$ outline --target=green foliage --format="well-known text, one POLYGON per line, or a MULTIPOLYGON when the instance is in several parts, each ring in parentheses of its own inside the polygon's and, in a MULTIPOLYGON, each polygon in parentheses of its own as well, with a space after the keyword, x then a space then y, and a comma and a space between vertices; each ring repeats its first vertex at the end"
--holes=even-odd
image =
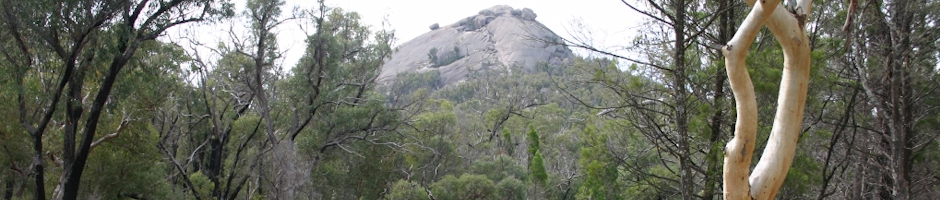
POLYGON ((391 183, 400 176, 394 172, 394 164, 396 161, 395 151, 381 146, 377 147, 364 144, 358 144, 359 149, 363 149, 362 153, 364 157, 360 160, 353 160, 350 171, 346 176, 349 184, 345 187, 355 189, 350 193, 360 198, 371 199, 379 199, 382 192, 386 189, 385 186, 391 183))
POLYGON ((505 143, 504 145, 508 154, 508 155, 512 156, 514 154, 515 146, 516 146, 512 139, 512 135, 510 131, 508 129, 504 129, 502 133, 502 137, 505 143))
MULTIPOLYGON (((109 72, 110 63, 122 56, 125 45, 139 47, 120 71, 99 119, 78 199, 229 199, 272 199, 273 177, 282 172, 272 166, 272 144, 295 144, 299 174, 296 196, 323 199, 679 199, 679 153, 676 141, 688 138, 694 188, 704 198, 720 180, 721 150, 733 127, 734 109, 719 52, 696 45, 687 46, 684 66, 675 65, 669 39, 647 34, 637 38, 635 45, 647 53, 643 60, 651 65, 600 58, 576 58, 564 67, 541 63, 531 70, 489 61, 482 63, 484 70, 469 69, 466 81, 447 85, 438 68, 399 74, 391 84, 375 82, 384 62, 393 52, 394 31, 378 31, 361 21, 360 14, 326 6, 297 16, 316 23, 307 38, 303 56, 295 66, 284 66, 275 32, 263 32, 281 21, 283 1, 248 0, 242 12, 248 32, 234 33, 240 40, 270 44, 256 51, 253 44, 219 43, 213 51, 218 60, 206 61, 184 44, 149 40, 136 44, 124 44, 172 22, 174 16, 160 16, 145 27, 127 27, 121 14, 104 15, 106 20, 90 30, 84 26, 111 3, 91 2, 4 1, 10 12, 0 17, 0 75, 0 106, 0 193, 12 199, 31 199, 36 175, 44 175, 45 194, 50 196, 64 172, 66 100, 51 104, 57 88, 69 63, 77 65, 82 77, 64 77, 69 81, 78 81, 79 104, 87 110, 109 72), (33 173, 33 142, 24 125, 36 125, 45 112, 56 108, 40 141, 43 173, 33 173), (74 61, 47 47, 80 44, 74 61), (275 18, 275 24, 264 23, 255 17, 266 13, 275 18), (75 41, 80 30, 88 31, 88 41, 75 41), (270 127, 278 141, 269 141, 263 134, 270 127), (270 104, 262 109, 259 93, 269 98, 270 104), (260 111, 270 107, 271 125, 260 111), (677 124, 680 117, 687 124, 682 131, 677 124), (59 30, 60 37, 49 36, 49 30, 59 30), (260 80, 251 76, 260 69, 260 80)), ((937 35, 938 3, 928 2, 916 10, 910 31, 898 31, 893 9, 870 9, 856 16, 843 10, 845 3, 822 4, 813 18, 811 81, 798 151, 778 197, 782 199, 814 199, 818 198, 851 199, 845 188, 855 188, 852 176, 863 178, 864 195, 891 194, 892 160, 909 160, 912 189, 934 197, 937 186, 923 177, 936 177, 937 156, 940 101, 937 97, 937 35), (898 125, 909 137, 909 157, 896 158, 883 134, 895 134, 892 125, 898 125), (857 19, 859 29, 846 31, 841 28, 846 19, 857 19), (911 32, 911 40, 887 38, 894 32, 911 32), (884 99, 897 91, 900 109, 884 99), (891 124, 893 113, 911 121, 891 124)), ((760 155, 773 120, 783 63, 782 51, 765 30, 746 59, 760 106, 758 151, 760 155)), ((432 48, 426 53, 431 69, 453 64, 477 49, 462 49, 456 45, 432 48)), ((171 9, 166 13, 193 14, 192 6, 209 5, 210 21, 235 15, 229 2, 195 1, 171 9)), ((686 14, 695 19, 710 18, 709 10, 724 1, 705 1, 686 14)), ((715 27, 685 26, 706 29, 697 39, 712 40, 715 27)), ((737 4, 729 9, 738 17, 747 6, 737 4)), ((142 5, 144 16, 161 2, 142 5)), ((735 24, 734 19, 716 18, 716 24, 735 24)), ((460 25, 477 26, 471 18, 460 25)), ((80 121, 91 117, 85 109, 80 121)), ((880 7, 888 5, 876 2, 869 6, 880 7)))
POLYGON ((461 199, 465 200, 486 199, 502 199, 499 195, 496 185, 493 181, 482 175, 468 174, 464 174, 459 177, 448 175, 439 181, 435 182, 431 187, 432 195, 438 199, 461 199))
POLYGON ((580 158, 579 163, 584 168, 585 176, 584 182, 578 190, 577 199, 621 199, 620 193, 615 191, 622 190, 617 182, 619 174, 617 167, 607 155, 607 140, 605 135, 598 134, 596 129, 592 126, 588 126, 583 131, 580 158))
MULTIPOLYGON (((587 174, 584 182, 581 186, 579 190, 577 198, 580 199, 607 199, 608 193, 612 193, 607 187, 607 185, 603 182, 605 178, 604 175, 608 174, 606 169, 609 168, 604 164, 594 160, 595 161, 590 161, 587 165, 583 165, 587 174)), ((616 171, 613 172, 616 174, 616 171)))
POLYGON ((536 151, 534 156, 531 161, 529 166, 529 170, 532 175, 534 178, 534 182, 541 184, 547 183, 546 182, 548 178, 548 175, 544 165, 544 161, 542 155, 540 151, 536 151))
POLYGON ((383 62, 393 52, 389 44, 393 37, 390 31, 371 32, 368 25, 362 23, 358 13, 345 11, 339 8, 333 8, 326 11, 315 33, 307 36, 305 53, 287 76, 277 85, 285 89, 278 103, 281 107, 273 113, 284 113, 276 130, 281 131, 293 130, 297 124, 295 120, 309 120, 309 124, 296 134, 298 151, 303 159, 316 159, 319 163, 305 179, 309 179, 315 187, 309 192, 322 194, 324 198, 348 199, 357 197, 376 199, 391 181, 401 178, 392 171, 403 158, 383 144, 390 143, 395 144, 404 142, 395 134, 396 127, 400 125, 402 115, 386 103, 387 97, 375 90, 375 82, 383 62))
POLYGON ((384 199, 395 200, 428 200, 430 199, 425 188, 418 184, 412 181, 400 180, 392 184, 392 185, 384 199))
POLYGON ((530 157, 534 157, 538 152, 540 149, 540 141, 539 136, 534 127, 534 125, 530 125, 529 127, 529 131, 526 136, 528 144, 528 148, 527 153, 528 153, 530 157))
MULTIPOLYGON (((27 174, 18 172, 26 172, 26 168, 29 167, 32 160, 31 154, 32 150, 32 143, 30 135, 21 126, 15 113, 19 112, 15 103, 17 87, 10 78, 0 78, 0 114, 0 132, 0 163, 5 163, 0 165, 4 166, 7 170, 0 170, 0 180, 6 181, 2 185, 11 188, 16 188, 10 183, 24 183, 31 180, 27 174)), ((14 70, 10 67, 6 67, 4 64, 0 64, 0 74, 10 74, 8 70, 14 70)))
POLYGON ((199 193, 197 194, 192 194, 199 196, 204 199, 210 197, 207 195, 211 194, 211 190, 214 186, 210 179, 205 175, 200 172, 196 172, 191 174, 190 175, 190 181, 194 184, 192 185, 196 188, 195 191, 199 193))
POLYGON ((500 181, 497 185, 499 189, 499 193, 502 198, 506 199, 517 200, 521 200, 526 199, 526 186, 524 182, 520 180, 513 177, 506 177, 500 181))
POLYGON ((431 68, 437 68, 443 66, 448 65, 466 56, 461 53, 460 48, 455 44, 452 51, 441 51, 434 47, 430 49, 427 55, 431 63, 431 68))
MULTIPOLYGON (((808 155, 803 147, 799 149, 796 154, 790 168, 787 173, 784 183, 779 192, 778 198, 793 199, 803 199, 815 197, 815 194, 812 194, 812 186, 821 184, 820 175, 813 173, 820 170, 821 167, 818 162, 808 155)), ((802 147, 807 145, 798 145, 802 147)))
POLYGON ((428 57, 432 64, 434 64, 438 63, 438 50, 436 47, 432 47, 429 51, 428 53, 428 57))
POLYGON ((527 153, 528 151, 530 157, 529 166, 529 171, 532 175, 534 177, 533 182, 540 184, 544 184, 548 178, 548 174, 545 168, 544 164, 544 160, 541 153, 540 148, 540 141, 539 136, 535 129, 533 125, 529 125, 529 131, 527 134, 528 148, 527 153))
POLYGON ((503 180, 507 178, 511 178, 521 180, 527 180, 527 173, 528 173, 524 167, 516 163, 516 161, 511 157, 504 155, 499 155, 492 160, 486 159, 482 159, 475 162, 473 164, 470 168, 470 172, 474 174, 479 174, 486 175, 487 178, 491 180, 503 180))
MULTIPOLYGON (((165 177, 166 171, 170 169, 163 161, 163 157, 157 148, 158 134, 149 124, 140 122, 126 123, 122 135, 114 138, 105 143, 95 147, 89 158, 86 170, 87 176, 82 179, 83 184, 95 188, 94 190, 85 190, 83 196, 122 197, 139 196, 145 198, 157 198, 178 195, 173 192, 170 184, 165 177)), ((203 185, 198 185, 202 195, 208 195, 213 185, 205 176, 201 176, 205 182, 199 182, 203 185)), ((99 130, 111 132, 115 131, 119 124, 113 123, 104 124, 99 130)), ((192 176, 202 175, 197 173, 192 176)))
POLYGON ((424 72, 415 72, 398 74, 392 87, 390 90, 392 97, 402 97, 410 95, 420 89, 437 90, 444 86, 443 81, 440 76, 440 71, 434 70, 424 72))
POLYGON ((776 99, 777 90, 778 92, 783 69, 783 65, 782 50, 780 50, 779 44, 774 44, 772 49, 768 49, 749 54, 747 58, 748 68, 748 73, 750 74, 753 81, 755 92, 761 96, 765 96, 770 95, 769 99, 776 99))

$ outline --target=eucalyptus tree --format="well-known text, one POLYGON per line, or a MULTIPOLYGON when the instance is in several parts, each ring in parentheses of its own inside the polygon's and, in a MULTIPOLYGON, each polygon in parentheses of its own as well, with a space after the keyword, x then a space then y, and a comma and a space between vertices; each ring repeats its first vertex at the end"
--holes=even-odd
POLYGON ((936 83, 937 26, 929 22, 937 20, 936 3, 917 4, 906 1, 876 1, 859 4, 855 0, 845 4, 844 24, 839 35, 832 22, 819 21, 810 26, 808 21, 812 6, 810 1, 788 2, 789 10, 775 1, 760 2, 746 1, 754 8, 734 39, 724 47, 729 75, 732 85, 738 105, 738 121, 735 139, 730 142, 726 150, 726 198, 733 199, 755 198, 768 199, 775 196, 788 172, 793 173, 791 168, 797 140, 801 138, 801 126, 810 74, 810 60, 819 61, 809 50, 818 46, 818 40, 843 36, 842 51, 834 53, 845 57, 828 62, 841 66, 839 77, 825 78, 833 79, 852 91, 826 93, 831 99, 839 99, 845 106, 834 121, 832 137, 823 158, 822 187, 817 198, 822 199, 838 192, 846 199, 878 198, 887 199, 915 199, 933 195, 928 188, 936 186, 938 182, 929 178, 916 178, 936 176, 928 169, 932 162, 919 161, 915 155, 937 154, 925 147, 936 144, 936 126, 924 125, 936 123, 934 98, 938 90, 929 86, 936 83), (743 57, 758 30, 765 22, 783 48, 784 66, 777 111, 769 142, 760 161, 748 178, 755 120, 750 117, 756 116, 756 104, 753 100, 753 88, 744 67, 743 57), (824 24, 829 31, 809 37, 805 29, 812 26, 814 31, 819 29, 819 24, 824 24), (838 181, 835 191, 827 191, 830 181, 838 181), (837 175, 846 176, 848 172, 854 173, 854 177, 833 177, 837 175), (836 156, 843 157, 838 161, 831 161, 836 156))
MULTIPOLYGON (((383 168, 373 160, 395 151, 382 151, 378 149, 394 150, 402 148, 412 143, 403 139, 404 135, 399 130, 415 113, 411 109, 414 103, 388 104, 385 97, 376 90, 378 75, 385 60, 391 55, 394 32, 390 30, 372 31, 370 26, 363 24, 358 13, 327 7, 321 2, 319 7, 304 12, 301 18, 306 20, 310 32, 306 39, 305 53, 298 62, 275 86, 282 89, 276 99, 284 103, 272 107, 280 112, 276 122, 279 145, 286 145, 281 158, 295 156, 302 165, 295 168, 307 184, 314 184, 319 187, 302 187, 308 192, 328 197, 342 198, 346 195, 378 195, 373 193, 356 192, 376 189, 378 184, 369 187, 343 188, 344 184, 329 183, 331 176, 354 176, 343 172, 335 171, 335 166, 371 168, 383 168), (344 194, 333 194, 329 191, 354 191, 344 194), (357 158, 348 158, 353 154, 357 158)), ((355 176, 381 182, 395 177, 373 175, 363 171, 355 176)), ((343 179, 343 182, 352 183, 356 179, 343 179)))
POLYGON ((9 31, 2 36, 16 42, 17 46, 11 52, 19 57, 9 65, 17 69, 14 75, 19 88, 24 88, 23 80, 37 76, 47 77, 54 76, 60 80, 46 81, 40 94, 29 94, 20 89, 17 95, 20 123, 32 137, 34 156, 33 170, 35 186, 34 198, 45 199, 44 135, 51 125, 57 125, 60 117, 64 114, 61 161, 63 169, 54 198, 59 199, 74 199, 78 196, 81 180, 102 115, 110 100, 110 95, 124 67, 132 60, 143 43, 158 38, 168 29, 183 24, 205 21, 230 15, 228 3, 216 1, 187 1, 183 0, 161 1, 87 0, 83 1, 2 1, 4 22, 9 31), (37 62, 38 56, 52 55, 51 62, 37 62), (64 105, 59 101, 65 99, 64 105))
POLYGON ((250 75, 242 72, 252 62, 249 57, 236 53, 222 45, 218 52, 224 54, 215 62, 206 61, 197 51, 190 51, 189 55, 193 58, 190 63, 195 81, 183 83, 179 90, 169 98, 171 102, 163 105, 150 121, 160 134, 158 146, 163 153, 168 164, 172 169, 167 178, 180 188, 184 188, 195 198, 234 199, 241 195, 249 195, 254 188, 245 188, 247 184, 256 177, 262 157, 261 150, 265 140, 261 129, 263 120, 249 108, 254 96, 250 92, 246 83, 250 75), (207 185, 198 185, 202 182, 207 185))
MULTIPOLYGON (((281 154, 277 156, 266 156, 270 158, 275 158, 268 167, 278 187, 270 187, 274 198, 294 199, 294 189, 303 181, 296 179, 299 175, 294 165, 293 144, 279 145, 280 138, 275 133, 279 128, 271 114, 275 111, 275 103, 281 92, 276 84, 279 77, 281 66, 277 64, 281 58, 276 38, 276 28, 292 19, 283 17, 281 8, 285 2, 280 0, 251 0, 246 2, 246 9, 243 13, 248 25, 245 27, 248 33, 246 35, 232 34, 232 47, 228 53, 237 54, 232 56, 245 58, 244 62, 229 63, 240 73, 244 74, 239 81, 249 98, 243 101, 249 102, 250 108, 260 116, 264 124, 263 131, 267 137, 265 146, 269 146, 274 150, 265 150, 265 154, 270 155, 281 154), (286 147, 288 152, 281 153, 286 147)), ((258 175, 262 178, 267 178, 263 175, 258 175)))
POLYGON ((782 6, 779 1, 747 1, 753 8, 730 41, 722 49, 725 58, 729 80, 736 100, 737 115, 734 136, 725 149, 724 184, 723 190, 726 199, 771 199, 775 197, 781 186, 793 160, 800 134, 809 80, 810 58, 809 40, 805 30, 807 16, 811 11, 811 1, 800 1, 791 7, 792 13, 782 6), (745 57, 758 32, 766 23, 783 48, 784 58, 784 69, 780 89, 777 112, 768 142, 758 163, 751 172, 751 158, 757 138, 757 104, 754 93, 754 88, 745 65, 745 57))
MULTIPOLYGON (((620 99, 601 102, 580 101, 595 109, 627 113, 613 116, 629 118, 635 123, 627 129, 637 129, 663 152, 662 159, 670 160, 664 167, 671 168, 668 176, 649 176, 650 179, 659 179, 676 185, 660 187, 659 193, 677 193, 685 199, 691 199, 701 195, 712 196, 717 178, 717 154, 721 148, 713 148, 723 136, 722 125, 725 117, 720 100, 723 93, 712 90, 722 89, 724 83, 716 67, 709 67, 711 63, 699 58, 706 56, 707 43, 701 39, 709 38, 715 41, 719 40, 712 30, 715 22, 721 21, 725 26, 735 16, 728 13, 734 10, 735 4, 720 1, 718 6, 711 2, 677 0, 673 1, 622 1, 627 9, 642 14, 646 19, 643 25, 657 28, 643 30, 630 47, 630 54, 621 54, 594 44, 589 37, 582 33, 564 41, 569 46, 588 50, 636 64, 632 66, 623 66, 617 70, 608 70, 607 64, 600 63, 583 65, 590 68, 587 73, 592 74, 596 71, 604 74, 572 82, 564 88, 594 84, 611 91, 620 99), (697 126, 709 120, 713 122, 710 129, 702 129, 697 126), (713 7, 718 7, 717 12, 700 12, 713 7), (695 194, 699 187, 704 188, 705 194, 695 194), (710 181, 695 181, 699 179, 707 179, 710 181), (704 140, 692 138, 709 138, 704 140)), ((577 99, 585 100, 589 97, 571 95, 577 99)))
POLYGON ((378 163, 363 161, 364 157, 383 156, 395 152, 375 150, 382 147, 399 148, 403 146, 397 134, 393 134, 407 113, 401 111, 412 104, 392 105, 384 103, 385 98, 374 91, 379 68, 392 51, 390 45, 394 38, 391 31, 372 32, 369 26, 362 24, 358 13, 327 7, 322 1, 315 8, 299 10, 290 16, 282 16, 283 1, 271 0, 252 0, 247 2, 243 16, 247 26, 243 29, 232 28, 230 40, 222 42, 214 51, 222 57, 216 62, 195 62, 201 78, 197 89, 203 94, 195 98, 207 107, 198 116, 209 116, 197 132, 208 132, 199 137, 179 154, 205 156, 201 164, 190 169, 179 169, 181 174, 204 174, 214 185, 210 195, 214 198, 230 199, 243 195, 258 195, 273 198, 295 198, 299 196, 343 197, 366 194, 351 186, 356 177, 376 177, 371 175, 390 170, 373 170, 348 176, 349 180, 342 183, 323 184, 335 175, 334 164, 364 168, 378 163), (285 51, 276 44, 277 30, 289 22, 297 22, 308 30, 304 55, 293 67, 281 66, 281 54, 285 51), (346 154, 363 157, 348 158, 346 154), (324 162, 330 164, 323 168, 319 168, 324 162), (345 192, 333 194, 338 189, 345 192))

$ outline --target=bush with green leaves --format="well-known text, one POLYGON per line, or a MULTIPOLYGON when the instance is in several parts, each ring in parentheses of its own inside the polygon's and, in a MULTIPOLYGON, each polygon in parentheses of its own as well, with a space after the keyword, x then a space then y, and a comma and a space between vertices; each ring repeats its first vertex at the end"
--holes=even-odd
POLYGON ((495 182, 483 175, 471 174, 464 174, 459 177, 452 175, 448 175, 431 185, 432 195, 437 199, 463 199, 467 200, 484 199, 502 199, 499 195, 495 182))
POLYGON ((466 56, 462 55, 459 47, 455 45, 452 51, 441 51, 435 47, 430 49, 428 53, 428 58, 431 64, 432 69, 450 64, 466 56))
POLYGON ((392 185, 388 192, 385 196, 386 199, 393 200, 430 200, 426 188, 413 181, 399 180, 392 185))

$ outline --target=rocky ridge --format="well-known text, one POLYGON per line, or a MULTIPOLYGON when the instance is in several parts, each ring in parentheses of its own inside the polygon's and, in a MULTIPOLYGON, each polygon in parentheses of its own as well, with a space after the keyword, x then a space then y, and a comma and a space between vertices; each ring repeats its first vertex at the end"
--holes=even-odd
POLYGON ((429 26, 430 31, 398 46, 398 51, 383 65, 379 81, 385 84, 391 83, 397 74, 407 72, 424 72, 432 70, 438 70, 445 85, 464 81, 470 71, 500 68, 510 71, 534 71, 537 64, 544 62, 550 65, 559 65, 572 59, 574 56, 570 49, 561 45, 553 45, 544 41, 560 42, 561 38, 536 20, 537 15, 530 8, 514 9, 508 6, 502 5, 482 10, 476 15, 468 17, 446 26, 441 26, 436 23, 429 26))

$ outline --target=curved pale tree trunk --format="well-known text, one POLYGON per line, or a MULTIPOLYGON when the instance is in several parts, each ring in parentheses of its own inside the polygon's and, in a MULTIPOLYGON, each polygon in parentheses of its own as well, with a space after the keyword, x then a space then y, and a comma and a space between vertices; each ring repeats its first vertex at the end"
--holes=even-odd
POLYGON ((754 0, 745 0, 752 8, 742 25, 722 51, 726 58, 726 65, 728 76, 736 102, 737 114, 734 137, 727 145, 725 150, 724 181, 723 187, 725 199, 772 199, 782 185, 794 156, 803 117, 809 79, 810 61, 809 41, 804 28, 807 16, 811 9, 810 0, 800 0, 793 13, 790 12, 780 4, 780 0, 769 0, 758 2, 754 0), (761 157, 752 174, 749 169, 756 139, 758 113, 754 89, 745 64, 745 57, 758 32, 765 22, 783 48, 784 56, 784 69, 779 93, 777 110, 770 137, 761 157))

